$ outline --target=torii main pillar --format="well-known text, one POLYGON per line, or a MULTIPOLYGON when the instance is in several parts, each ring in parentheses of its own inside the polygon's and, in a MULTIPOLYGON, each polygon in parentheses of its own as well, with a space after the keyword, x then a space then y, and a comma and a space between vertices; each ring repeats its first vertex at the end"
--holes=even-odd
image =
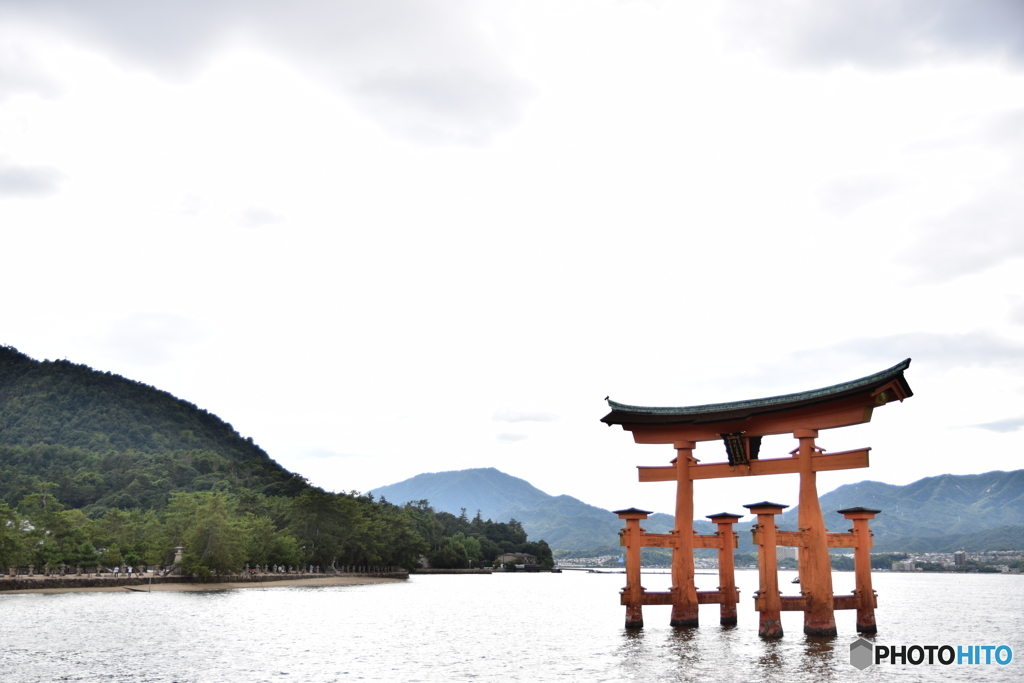
MULTIPOLYGON (((672 444, 677 454, 669 467, 638 467, 640 482, 675 481, 677 490, 675 526, 671 545, 673 549, 672 626, 698 626, 698 598, 694 583, 693 548, 693 481, 701 479, 792 473, 800 474, 799 513, 800 532, 778 532, 800 548, 801 599, 780 609, 801 609, 805 613, 804 632, 809 635, 836 635, 829 549, 830 541, 817 498, 816 472, 867 467, 869 448, 828 454, 815 443, 819 431, 869 422, 875 408, 914 395, 902 373, 909 367, 909 359, 884 371, 849 382, 802 393, 729 403, 675 408, 639 407, 608 401, 612 411, 601 420, 609 425, 618 424, 632 433, 636 443, 672 444), (800 444, 787 458, 759 459, 762 437, 790 433, 800 444), (693 450, 700 441, 723 441, 729 462, 700 464, 693 456, 693 450)), ((855 606, 868 605, 868 597, 858 588, 865 597, 858 597, 855 606)), ((843 608, 848 608, 849 599, 843 598, 843 608)), ((834 537, 834 544, 848 541, 834 537)))
POLYGON ((798 429, 793 432, 800 444, 798 452, 800 479, 798 518, 799 528, 807 534, 807 544, 799 548, 799 560, 801 592, 806 600, 804 615, 804 633, 808 635, 825 636, 837 635, 833 607, 833 594, 830 558, 824 521, 818 498, 813 458, 816 450, 815 442, 818 432, 813 429, 798 429))
POLYGON ((673 550, 672 585, 673 601, 670 625, 675 627, 698 626, 698 602, 694 574, 693 522, 694 517, 693 500, 693 484, 689 470, 691 463, 695 463, 692 452, 697 444, 687 441, 681 441, 674 444, 677 454, 675 462, 677 488, 673 535, 676 535, 676 544, 673 550))

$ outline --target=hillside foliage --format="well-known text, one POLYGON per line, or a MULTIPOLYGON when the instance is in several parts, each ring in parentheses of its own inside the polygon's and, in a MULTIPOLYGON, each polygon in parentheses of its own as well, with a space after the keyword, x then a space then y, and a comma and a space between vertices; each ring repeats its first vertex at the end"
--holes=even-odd
MULTIPOLYGON (((945 474, 929 477, 901 486, 874 481, 865 481, 842 486, 821 496, 820 500, 827 527, 834 530, 844 530, 850 525, 836 510, 859 505, 883 511, 870 523, 878 544, 899 537, 937 537, 952 534, 975 534, 979 531, 1009 525, 1024 526, 1024 469, 968 475, 945 474)), ((796 528, 797 507, 782 515, 780 527, 796 528)))
POLYGON ((401 507, 367 494, 326 492, 280 466, 261 449, 215 415, 147 385, 64 361, 38 362, 10 347, 0 347, 0 568, 33 564, 41 570, 62 565, 167 565, 173 561, 175 546, 185 546, 184 568, 200 575, 220 575, 241 570, 244 565, 315 565, 324 567, 389 565, 416 568, 424 555, 447 567, 490 565, 501 552, 528 552, 551 564, 551 553, 544 542, 529 543, 521 524, 513 520, 504 523, 435 511, 425 499, 401 507))

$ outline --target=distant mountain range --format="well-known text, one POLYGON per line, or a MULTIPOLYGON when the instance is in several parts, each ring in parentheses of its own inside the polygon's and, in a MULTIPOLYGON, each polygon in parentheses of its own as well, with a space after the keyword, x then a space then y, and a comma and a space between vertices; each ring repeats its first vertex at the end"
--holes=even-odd
MULTIPOLYGON (((902 486, 866 481, 843 486, 819 498, 828 529, 845 532, 851 524, 835 511, 857 505, 883 510, 872 523, 877 551, 943 551, 946 547, 976 549, 1024 548, 1024 470, 1008 472, 998 471, 975 475, 939 475, 902 486)), ((471 518, 479 510, 485 519, 518 519, 532 539, 544 538, 554 550, 579 550, 618 545, 618 532, 623 523, 611 512, 585 503, 568 495, 550 496, 523 480, 490 468, 422 474, 399 483, 374 489, 370 493, 398 504, 426 499, 438 510, 459 514, 464 507, 471 518)), ((665 514, 653 514, 643 525, 649 532, 664 533, 673 527, 673 517, 665 514)), ((798 509, 793 507, 778 520, 782 528, 797 529, 798 509)), ((738 525, 741 552, 752 552, 748 523, 738 525)), ((693 520, 697 533, 712 533, 713 527, 707 520, 693 520)))
MULTIPOLYGON (((1024 469, 1010 472, 997 471, 973 475, 956 475, 946 474, 925 478, 904 486, 897 486, 874 481, 866 481, 842 486, 819 497, 827 528, 834 530, 844 530, 850 525, 836 510, 857 506, 883 510, 871 523, 877 544, 898 537, 937 537, 952 534, 973 534, 983 530, 1009 525, 1024 525, 1024 469)), ((796 529, 797 511, 795 507, 783 515, 779 526, 796 529)))
MULTIPOLYGON (((622 526, 621 520, 609 511, 593 506, 567 495, 552 496, 536 488, 524 480, 504 473, 493 467, 423 474, 398 483, 373 489, 369 493, 397 504, 425 499, 437 510, 458 514, 464 507, 471 518, 479 511, 484 519, 503 520, 513 518, 522 523, 531 540, 544 539, 553 549, 584 550, 605 545, 618 545, 618 533, 622 526)), ((673 527, 673 516, 659 513, 651 516, 644 527, 650 532, 665 533, 673 527)))

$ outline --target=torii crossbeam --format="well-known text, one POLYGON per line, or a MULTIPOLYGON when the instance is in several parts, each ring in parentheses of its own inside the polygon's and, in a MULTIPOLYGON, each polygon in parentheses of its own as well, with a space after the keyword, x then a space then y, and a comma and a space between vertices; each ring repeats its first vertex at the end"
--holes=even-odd
MULTIPOLYGON (((858 547, 857 556, 864 556, 871 543, 866 519, 862 519, 863 539, 844 540, 826 530, 816 491, 816 472, 869 467, 869 448, 828 454, 815 443, 819 431, 870 422, 873 409, 914 395, 902 373, 911 365, 910 358, 886 370, 857 380, 801 393, 729 403, 670 408, 630 406, 607 400, 612 411, 601 420, 609 425, 617 424, 632 433, 636 444, 672 444, 677 454, 670 466, 638 467, 640 482, 676 481, 675 526, 670 539, 645 539, 639 524, 641 510, 622 511, 624 520, 634 519, 623 532, 624 543, 630 539, 635 546, 654 545, 673 548, 671 595, 645 595, 640 587, 627 585, 622 598, 627 607, 627 625, 642 625, 641 605, 672 603, 672 626, 698 626, 698 603, 722 602, 724 624, 726 619, 725 602, 735 597, 735 586, 721 588, 716 597, 697 595, 694 582, 693 480, 789 473, 800 473, 799 530, 793 537, 779 535, 798 545, 802 597, 789 608, 805 611, 804 632, 809 635, 836 635, 834 608, 858 608, 858 631, 874 632, 874 595, 870 588, 869 563, 866 584, 858 571, 858 593, 848 599, 833 596, 828 547, 858 547), (786 458, 759 459, 762 436, 788 433, 800 443, 786 458), (723 440, 729 462, 701 464, 692 456, 697 442, 723 440)), ((760 607, 778 602, 762 595, 754 601, 762 615, 762 635, 782 635, 765 626, 765 613, 760 607)), ((702 541, 700 547, 725 547, 725 537, 717 541, 702 541)), ((633 553, 639 572, 639 550, 633 553)), ((761 566, 763 588, 766 568, 761 566)), ((770 534, 773 547, 776 532, 770 534)), ((769 512, 759 512, 759 520, 769 512)))

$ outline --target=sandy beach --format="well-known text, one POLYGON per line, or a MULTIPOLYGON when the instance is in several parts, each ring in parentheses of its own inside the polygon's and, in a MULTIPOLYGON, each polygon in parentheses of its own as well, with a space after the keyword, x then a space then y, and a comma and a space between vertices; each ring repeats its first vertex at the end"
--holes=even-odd
POLYGON ((114 592, 201 591, 212 591, 232 589, 268 589, 292 586, 327 586, 384 583, 401 581, 404 579, 355 576, 300 578, 262 582, 258 581, 199 583, 155 583, 151 586, 142 579, 129 587, 119 586, 62 587, 30 588, 1 591, 0 596, 32 593, 47 594, 89 592, 114 592))

